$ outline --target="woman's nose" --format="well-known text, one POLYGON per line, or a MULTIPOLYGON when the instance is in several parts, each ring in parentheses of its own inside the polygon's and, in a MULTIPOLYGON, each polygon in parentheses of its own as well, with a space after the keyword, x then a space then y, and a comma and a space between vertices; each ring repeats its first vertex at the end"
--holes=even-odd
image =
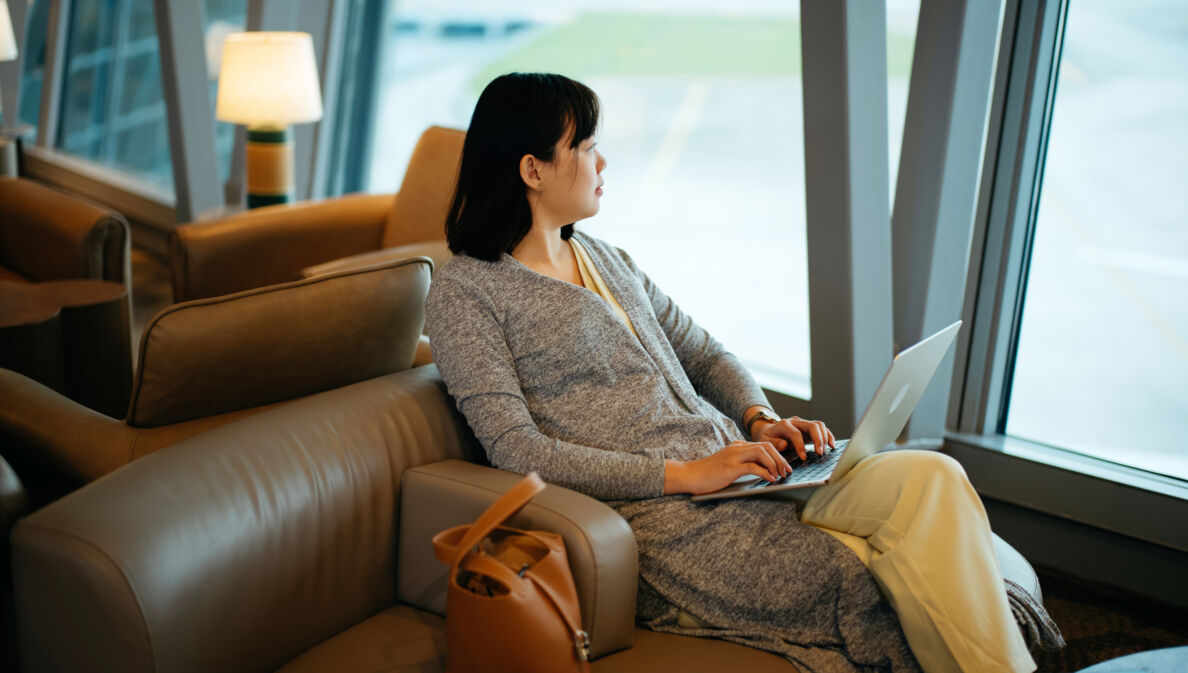
POLYGON ((596 170, 599 174, 606 168, 607 162, 605 158, 601 153, 596 151, 598 158, 596 164, 596 170))

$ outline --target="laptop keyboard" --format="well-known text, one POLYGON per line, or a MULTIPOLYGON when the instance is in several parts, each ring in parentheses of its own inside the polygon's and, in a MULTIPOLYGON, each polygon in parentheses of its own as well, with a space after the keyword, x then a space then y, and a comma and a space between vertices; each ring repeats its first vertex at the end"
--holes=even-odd
POLYGON ((747 489, 752 490, 790 483, 803 483, 821 481, 830 475, 842 455, 844 447, 849 440, 841 440, 836 443, 836 447, 826 452, 825 456, 819 456, 810 449, 805 460, 801 461, 792 449, 786 450, 783 454, 793 469, 791 473, 785 477, 771 482, 761 479, 749 485, 747 489))

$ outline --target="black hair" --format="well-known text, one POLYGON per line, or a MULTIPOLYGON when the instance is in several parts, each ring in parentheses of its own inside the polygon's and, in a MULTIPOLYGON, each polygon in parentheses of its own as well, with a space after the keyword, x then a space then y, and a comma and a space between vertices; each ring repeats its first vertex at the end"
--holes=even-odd
MULTIPOLYGON (((519 166, 522 156, 530 154, 543 161, 553 161, 555 146, 574 128, 569 147, 576 148, 584 140, 593 136, 599 122, 600 106, 596 94, 587 86, 561 75, 538 73, 509 73, 496 78, 486 86, 477 103, 464 142, 458 179, 446 224, 446 238, 451 252, 496 262, 504 252, 510 253, 531 229, 532 215, 527 196, 527 188, 520 175, 519 166)), ((574 231, 572 222, 561 229, 562 238, 567 241, 574 231)))

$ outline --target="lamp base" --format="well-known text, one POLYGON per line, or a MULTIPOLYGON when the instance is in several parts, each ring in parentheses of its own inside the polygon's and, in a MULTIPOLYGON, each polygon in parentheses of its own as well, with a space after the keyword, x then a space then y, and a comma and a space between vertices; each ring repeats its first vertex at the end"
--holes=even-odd
POLYGON ((247 140, 245 148, 245 167, 247 187, 247 208, 253 208, 291 202, 293 198, 294 185, 293 164, 293 142, 288 128, 280 129, 249 129, 247 131, 247 140))

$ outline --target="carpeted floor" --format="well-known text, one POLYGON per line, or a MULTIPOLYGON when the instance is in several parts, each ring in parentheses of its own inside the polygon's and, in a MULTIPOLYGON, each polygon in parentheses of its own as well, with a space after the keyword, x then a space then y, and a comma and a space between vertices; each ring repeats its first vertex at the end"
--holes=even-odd
POLYGON ((1100 586, 1087 584, 1040 570, 1040 577, 1045 606, 1061 630, 1068 645, 1062 652, 1035 654, 1039 673, 1071 673, 1100 662, 1137 652, 1188 645, 1188 612, 1150 602, 1100 586))

